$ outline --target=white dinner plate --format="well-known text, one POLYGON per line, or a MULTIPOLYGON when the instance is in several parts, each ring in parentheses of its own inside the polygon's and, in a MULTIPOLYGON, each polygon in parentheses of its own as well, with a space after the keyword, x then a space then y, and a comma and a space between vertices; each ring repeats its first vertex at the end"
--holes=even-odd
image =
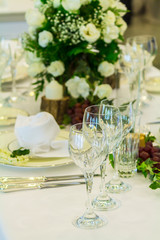
MULTIPOLYGON (((7 163, 0 163, 0 164, 8 166, 26 168, 42 168, 53 167, 57 167, 67 165, 73 163, 72 159, 70 157, 64 158, 57 157, 51 158, 52 157, 48 158, 30 157, 28 162, 20 163, 21 164, 7 163)), ((14 139, 15 141, 15 136, 13 132, 5 132, 1 134, 0 135, 0 148, 7 149, 7 147, 14 139)), ((68 132, 63 130, 62 129, 58 137, 60 139, 66 140, 68 137, 68 132)))
POLYGON ((16 118, 19 114, 20 115, 28 116, 28 113, 25 111, 17 108, 7 107, 0 107, 0 126, 9 126, 15 124, 16 118))

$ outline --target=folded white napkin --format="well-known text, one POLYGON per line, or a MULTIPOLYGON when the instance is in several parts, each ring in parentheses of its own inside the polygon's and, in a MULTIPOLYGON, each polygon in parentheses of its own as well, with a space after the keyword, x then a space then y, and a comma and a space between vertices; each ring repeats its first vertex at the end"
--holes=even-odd
POLYGON ((46 112, 42 112, 32 116, 23 116, 19 115, 16 120, 15 127, 15 134, 17 138, 18 142, 21 147, 27 148, 31 150, 31 153, 42 153, 50 151, 50 147, 52 142, 54 142, 55 138, 56 138, 60 131, 60 129, 57 123, 52 115, 46 112))

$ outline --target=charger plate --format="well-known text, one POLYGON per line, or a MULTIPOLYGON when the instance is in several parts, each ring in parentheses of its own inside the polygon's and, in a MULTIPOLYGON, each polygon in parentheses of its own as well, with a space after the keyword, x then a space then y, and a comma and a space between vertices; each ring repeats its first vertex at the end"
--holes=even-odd
MULTIPOLYGON (((13 163, 4 163, 0 162, 1 165, 24 168, 39 168, 58 167, 63 166, 74 163, 73 162, 72 159, 68 157, 66 158, 59 158, 53 157, 55 158, 48 157, 50 158, 34 157, 29 157, 29 161, 27 162, 15 164, 13 163)), ((13 132, 5 132, 0 134, 0 148, 7 149, 7 147, 11 142, 15 140, 15 136, 13 132)), ((58 137, 59 140, 64 140, 68 139, 68 134, 70 134, 66 131, 62 130, 61 131, 58 137)))

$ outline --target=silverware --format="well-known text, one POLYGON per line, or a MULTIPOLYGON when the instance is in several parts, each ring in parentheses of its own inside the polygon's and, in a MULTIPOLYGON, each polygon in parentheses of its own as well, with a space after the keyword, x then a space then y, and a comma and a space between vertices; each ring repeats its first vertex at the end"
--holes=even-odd
POLYGON ((149 122, 146 124, 150 125, 155 124, 160 124, 160 121, 156 121, 154 122, 149 122))
POLYGON ((0 120, 14 120, 18 117, 17 116, 15 117, 16 116, 12 117, 4 116, 0 116, 0 120))
POLYGON ((61 183, 31 183, 15 184, 6 184, 0 185, 0 192, 6 193, 18 191, 29 190, 39 189, 50 188, 56 188, 60 187, 73 186, 78 185, 85 184, 85 182, 63 182, 61 183))
MULTIPOLYGON (((36 177, 0 177, 0 184, 20 183, 22 184, 23 183, 35 183, 57 181, 71 180, 82 179, 84 178, 84 175, 67 175, 69 176, 65 175, 67 176, 52 176, 48 177, 44 176, 36 177)), ((101 176, 98 174, 93 175, 96 177, 101 176)))

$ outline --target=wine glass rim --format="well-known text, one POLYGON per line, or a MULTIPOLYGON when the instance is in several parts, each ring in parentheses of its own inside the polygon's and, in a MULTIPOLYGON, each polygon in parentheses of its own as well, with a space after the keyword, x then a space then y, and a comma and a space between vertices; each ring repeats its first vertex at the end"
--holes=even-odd
MULTIPOLYGON (((71 126, 70 129, 70 133, 73 128, 74 133, 75 132, 82 132, 84 124, 85 123, 91 124, 92 123, 88 121, 84 121, 81 123, 77 123, 71 126), (81 126, 81 129, 77 129, 76 127, 74 130, 74 127, 79 126, 77 125, 81 126)), ((100 126, 99 122, 98 124, 97 122, 96 124, 100 126)))
MULTIPOLYGON (((85 110, 87 113, 88 111, 86 110, 92 107, 100 107, 104 104, 100 104, 98 105, 94 105, 88 106, 85 110)), ((112 106, 114 105, 105 104, 104 105, 114 109, 119 110, 118 107, 112 106)), ((106 115, 103 113, 96 112, 98 113, 93 113, 91 114, 98 115, 106 115)), ((102 99, 101 103, 103 101, 102 99)), ((106 98, 106 100, 107 100, 107 99, 106 98)))
POLYGON ((132 40, 137 39, 137 40, 140 39, 147 39, 145 38, 149 39, 153 38, 152 39, 154 38, 156 41, 156 36, 155 35, 147 34, 143 34, 145 35, 141 35, 131 36, 126 39, 127 44, 128 43, 130 39, 131 40, 134 39, 132 40))

